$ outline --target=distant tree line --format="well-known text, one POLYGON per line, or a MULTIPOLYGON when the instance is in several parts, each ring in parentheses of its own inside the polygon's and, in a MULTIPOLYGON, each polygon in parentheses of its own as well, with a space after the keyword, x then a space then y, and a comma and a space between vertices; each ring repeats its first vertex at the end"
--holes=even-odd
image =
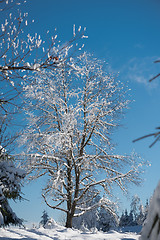
MULTIPOLYGON (((73 227, 80 230, 84 231, 88 231, 88 230, 92 231, 96 229, 97 230, 105 232, 109 231, 111 229, 134 226, 143 226, 146 219, 148 213, 149 205, 148 199, 147 199, 144 207, 142 204, 140 198, 136 195, 135 194, 132 198, 130 206, 130 211, 128 212, 126 208, 119 217, 118 213, 116 213, 113 204, 112 207, 112 211, 108 208, 99 207, 99 208, 92 209, 89 211, 80 216, 73 219, 73 227)), ((54 220, 48 216, 48 213, 44 210, 42 215, 41 217, 40 226, 47 228, 51 223, 52 222, 55 224, 54 220)), ((96 204, 99 200, 100 196, 97 196, 97 198, 93 199, 92 203, 88 203, 87 198, 88 200, 88 194, 86 194, 83 199, 85 203, 85 204, 88 208, 91 204, 96 204)))
POLYGON ((124 212, 122 212, 122 213, 119 220, 119 225, 120 227, 131 226, 141 225, 142 226, 147 216, 149 205, 148 200, 147 198, 146 203, 144 207, 141 202, 139 197, 136 195, 132 197, 132 200, 130 206, 130 212, 128 212, 126 208, 124 212))

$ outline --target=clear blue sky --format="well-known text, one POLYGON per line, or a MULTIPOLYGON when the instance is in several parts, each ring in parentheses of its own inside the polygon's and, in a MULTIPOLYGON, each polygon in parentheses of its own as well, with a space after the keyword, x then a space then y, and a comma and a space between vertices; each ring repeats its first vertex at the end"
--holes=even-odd
MULTIPOLYGON (((157 143, 153 148, 149 149, 149 145, 153 139, 147 139, 133 144, 132 140, 138 137, 154 131, 154 128, 160 125, 160 113, 159 109, 160 101, 160 78, 151 83, 147 83, 149 79, 160 71, 160 64, 155 64, 152 62, 160 57, 160 2, 157 0, 131 0, 127 1, 119 0, 57 0, 28 0, 23 9, 29 13, 29 19, 34 19, 36 22, 28 26, 28 32, 32 33, 36 32, 45 38, 47 29, 53 32, 56 26, 59 39, 64 43, 72 37, 72 28, 74 23, 77 27, 80 25, 87 28, 87 34, 89 38, 85 41, 85 49, 108 63, 111 71, 115 72, 119 72, 119 79, 123 82, 128 82, 129 87, 132 89, 131 94, 134 101, 127 112, 123 121, 123 126, 114 135, 114 141, 118 144, 116 153, 127 154, 131 153, 133 149, 144 158, 151 162, 151 167, 147 168, 144 177, 144 183, 142 187, 131 187, 130 192, 131 196, 136 193, 139 195, 143 202, 151 196, 160 178, 160 143, 157 143)), ((42 202, 40 191, 43 181, 24 187, 23 191, 30 202, 25 202, 13 204, 14 209, 19 217, 21 217, 31 222, 39 222, 44 208, 48 211, 49 215, 58 220, 57 213, 47 208, 42 202)), ((122 199, 122 209, 127 205, 126 200, 122 199)))

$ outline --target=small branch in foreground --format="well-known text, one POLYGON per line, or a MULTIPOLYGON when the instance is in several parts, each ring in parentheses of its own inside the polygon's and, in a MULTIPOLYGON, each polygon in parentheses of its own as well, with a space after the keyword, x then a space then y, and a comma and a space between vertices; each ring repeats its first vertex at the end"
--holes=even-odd
MULTIPOLYGON (((153 136, 156 138, 153 142, 149 147, 151 148, 160 138, 160 131, 157 132, 149 134, 146 135, 141 137, 134 140, 133 139, 133 143, 143 139, 146 138, 153 136)), ((158 129, 160 129, 160 127, 155 128, 158 129)))
MULTIPOLYGON (((160 76, 160 73, 158 74, 149 80, 149 82, 153 82, 152 81, 160 76)), ((154 63, 160 63, 160 60, 155 60, 154 63)))
POLYGON ((149 82, 150 82, 159 77, 160 75, 160 73, 158 74, 149 80, 149 82))

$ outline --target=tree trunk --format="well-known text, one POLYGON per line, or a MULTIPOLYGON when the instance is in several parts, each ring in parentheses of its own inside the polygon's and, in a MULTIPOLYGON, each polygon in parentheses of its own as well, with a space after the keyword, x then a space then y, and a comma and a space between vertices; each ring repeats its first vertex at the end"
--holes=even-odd
POLYGON ((72 222, 73 216, 69 213, 67 213, 67 218, 65 227, 68 228, 72 228, 72 222))

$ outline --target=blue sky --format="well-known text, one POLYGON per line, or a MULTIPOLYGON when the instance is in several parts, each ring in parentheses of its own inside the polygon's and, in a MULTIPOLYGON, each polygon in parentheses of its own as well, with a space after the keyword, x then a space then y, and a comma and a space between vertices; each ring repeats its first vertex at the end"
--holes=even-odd
MULTIPOLYGON (((134 150, 151 163, 151 167, 147 168, 144 177, 144 182, 142 187, 130 187, 130 195, 138 194, 144 203, 146 199, 151 196, 159 180, 160 163, 159 159, 160 153, 160 147, 159 142, 149 150, 149 145, 153 139, 147 139, 136 143, 132 143, 133 139, 154 131, 154 128, 160 125, 160 114, 159 110, 160 94, 160 78, 151 83, 147 82, 150 78, 160 72, 160 64, 155 64, 152 62, 160 57, 160 2, 157 0, 132 0, 128 1, 110 0, 101 0, 97 1, 93 0, 38 0, 29 1, 23 6, 23 10, 29 13, 29 19, 35 19, 34 23, 29 25, 27 30, 30 34, 36 32, 45 38, 47 30, 54 33, 54 29, 57 28, 57 33, 60 40, 64 43, 72 37, 73 24, 87 28, 86 34, 88 38, 85 42, 85 50, 91 52, 98 58, 105 60, 108 64, 110 71, 115 73, 119 72, 119 79, 126 84, 132 89, 130 93, 131 97, 135 101, 130 104, 130 108, 126 113, 125 117, 122 122, 123 126, 117 130, 114 136, 114 141, 118 144, 117 149, 117 153, 128 154, 134 150)), ((23 191, 29 201, 13 204, 13 207, 18 216, 23 218, 30 222, 39 222, 44 208, 48 211, 49 215, 59 220, 59 216, 55 211, 48 209, 45 205, 40 195, 40 189, 43 183, 43 179, 41 181, 24 187, 23 191)), ((125 198, 121 198, 122 209, 128 204, 125 198)))

